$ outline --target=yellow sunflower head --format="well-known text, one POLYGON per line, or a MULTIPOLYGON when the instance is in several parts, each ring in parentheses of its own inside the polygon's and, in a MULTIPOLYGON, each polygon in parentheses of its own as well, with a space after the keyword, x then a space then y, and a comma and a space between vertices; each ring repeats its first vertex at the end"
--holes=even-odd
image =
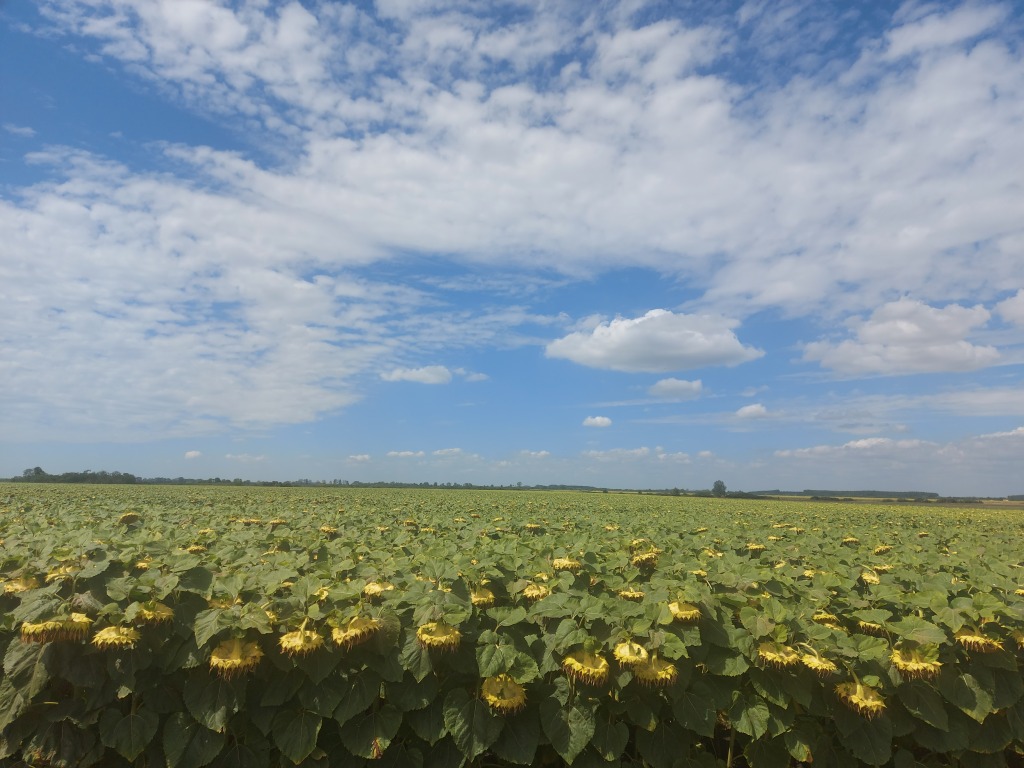
POLYGON ((841 544, 848 546, 854 546, 860 543, 859 538, 852 536, 847 536, 842 539, 841 544))
POLYGON ((607 681, 609 673, 609 662, 599 654, 581 649, 568 655, 563 659, 562 666, 567 676, 574 681, 581 682, 594 686, 601 686, 607 681))
POLYGON ((388 582, 371 581, 366 584, 362 590, 363 597, 371 601, 381 598, 384 593, 395 590, 394 585, 388 582))
POLYGON ((645 591, 628 588, 617 591, 618 596, 623 599, 635 602, 640 602, 645 598, 645 591))
POLYGON ((871 585, 878 585, 880 582, 880 578, 878 574, 875 570, 865 570, 860 574, 860 579, 864 584, 871 585))
POLYGON ((456 628, 449 625, 443 621, 427 622, 418 628, 416 633, 418 642, 422 647, 433 650, 448 652, 456 650, 461 642, 461 632, 456 628))
POLYGON ((544 598, 550 594, 550 590, 546 585, 531 583, 526 586, 523 591, 523 595, 528 601, 535 602, 544 598))
POLYGON ((150 601, 141 605, 136 615, 137 621, 144 624, 159 624, 173 621, 174 613, 173 609, 162 603, 155 601, 150 601))
POLYGON ((526 699, 525 688, 506 674, 501 674, 494 676, 488 677, 482 682, 481 692, 486 703, 497 712, 503 715, 516 713, 525 707, 526 699))
POLYGON ((573 573, 577 573, 582 569, 582 564, 576 559, 565 557, 567 558, 557 558, 552 561, 552 569, 557 572, 560 571, 568 571, 573 573))
POLYGON ((669 610, 674 620, 683 623, 693 623, 699 621, 702 615, 699 607, 687 602, 675 601, 668 604, 669 610))
POLYGON ((886 637, 886 630, 880 623, 858 620, 856 623, 858 631, 861 633, 877 637, 886 637))
POLYGON ((1020 650, 1024 650, 1024 630, 1014 629, 1011 634, 1015 642, 1020 650))
POLYGON ((793 667, 800 663, 801 659, 800 655, 792 648, 783 644, 771 642, 762 642, 758 647, 758 657, 762 663, 781 669, 793 667))
POLYGON ((841 683, 836 686, 835 691, 839 699, 848 707, 866 718, 871 719, 885 711, 886 707, 883 697, 874 689, 858 681, 841 683))
POLYGON ((933 678, 939 674, 942 664, 938 659, 939 653, 939 646, 935 644, 920 645, 893 649, 890 658, 894 666, 907 678, 922 679, 933 678))
POLYGON ((889 545, 879 545, 872 551, 876 555, 883 555, 889 553, 893 548, 889 545))
POLYGON ((634 676, 644 685, 650 687, 665 687, 673 685, 678 680, 678 672, 675 665, 655 656, 648 660, 635 665, 632 669, 634 676))
POLYGON ((110 626, 97 631, 92 640, 92 645, 102 649, 133 649, 140 638, 140 633, 135 628, 123 626, 110 626))
POLYGON ((657 566, 659 553, 658 550, 653 549, 646 552, 635 554, 631 559, 631 564, 635 567, 648 570, 653 569, 657 566))
POLYGON ((470 596, 472 604, 479 608, 489 608, 494 606, 496 601, 494 593, 486 587, 481 585, 476 588, 472 591, 470 596))
POLYGON ((982 653, 990 653, 1002 650, 1003 648, 1002 642, 986 635, 978 628, 965 626, 955 633, 955 640, 968 649, 974 651, 982 653))
POLYGON ((835 615, 826 611, 818 611, 812 617, 813 621, 835 630, 842 630, 843 628, 837 615, 835 615))
POLYGON ((805 666, 815 672, 821 677, 826 677, 839 671, 837 665, 828 659, 821 656, 815 651, 809 653, 805 653, 800 656, 800 662, 805 666))
POLYGON ((332 630, 332 640, 336 645, 343 646, 348 650, 366 642, 379 632, 381 625, 377 618, 355 617, 348 622, 344 627, 337 627, 332 630))
POLYGON ((220 643, 211 653, 209 664, 211 669, 223 678, 228 679, 237 675, 246 674, 255 669, 264 654, 256 642, 247 641, 237 638, 233 638, 220 643))
POLYGON ((321 647, 324 641, 322 636, 314 630, 307 630, 304 623, 302 628, 285 634, 279 638, 279 644, 281 651, 290 656, 306 655, 321 647))
POLYGON ((617 644, 613 650, 613 657, 620 666, 630 668, 647 661, 649 655, 646 649, 639 644, 631 641, 627 641, 617 644))
POLYGON ((41 643, 66 640, 71 641, 80 641, 86 638, 92 621, 87 615, 79 613, 72 613, 67 618, 46 620, 41 622, 24 622, 20 629, 20 636, 23 641, 41 643))
POLYGON ((766 545, 760 543, 754 542, 750 542, 745 545, 747 550, 750 554, 758 554, 766 550, 766 545))

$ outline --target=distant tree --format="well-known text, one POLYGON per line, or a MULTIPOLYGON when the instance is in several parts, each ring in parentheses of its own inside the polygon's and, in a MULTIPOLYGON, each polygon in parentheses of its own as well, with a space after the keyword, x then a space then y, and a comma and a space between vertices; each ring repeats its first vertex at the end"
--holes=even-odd
POLYGON ((712 494, 716 497, 722 497, 726 496, 726 486, 724 482, 720 480, 716 480, 713 485, 712 490, 712 494))

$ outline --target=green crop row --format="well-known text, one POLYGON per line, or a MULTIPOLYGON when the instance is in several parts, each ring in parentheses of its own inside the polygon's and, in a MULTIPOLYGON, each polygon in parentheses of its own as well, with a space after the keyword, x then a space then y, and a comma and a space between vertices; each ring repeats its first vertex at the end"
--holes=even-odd
POLYGON ((0 766, 348 766, 372 762, 405 766, 516 765, 754 766, 1015 766, 1024 758, 1024 539, 1024 523, 1011 512, 562 493, 374 490, 23 486, 0 486, 0 766))

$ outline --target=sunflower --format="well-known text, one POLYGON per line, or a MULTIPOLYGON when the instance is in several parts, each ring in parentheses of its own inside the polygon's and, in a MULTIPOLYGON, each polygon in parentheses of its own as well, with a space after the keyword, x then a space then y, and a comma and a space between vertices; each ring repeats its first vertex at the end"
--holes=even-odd
POLYGON ((552 569, 557 572, 560 571, 568 571, 573 573, 577 573, 582 569, 582 565, 578 560, 571 558, 557 558, 552 561, 552 569))
POLYGON ((229 679, 239 674, 245 674, 255 669, 264 654, 256 642, 247 641, 237 638, 233 638, 222 642, 211 652, 209 663, 211 669, 225 679, 229 679))
POLYGON ((801 657, 793 648, 783 644, 771 642, 762 642, 758 647, 758 657, 765 664, 773 666, 780 669, 793 667, 801 662, 801 657))
POLYGON ((495 676, 487 677, 482 684, 481 691, 484 699, 490 707, 502 715, 513 714, 523 709, 526 702, 526 695, 524 687, 518 683, 507 674, 500 674, 495 676))
POLYGON ((496 601, 494 592, 482 585, 480 585, 471 592, 470 596, 472 604, 477 607, 486 609, 494 606, 496 601))
POLYGON ((942 663, 938 661, 939 649, 938 645, 932 644, 893 649, 890 658, 894 666, 907 678, 920 679, 927 679, 935 677, 939 674, 942 663))
POLYGON ((864 584, 873 585, 878 585, 880 582, 880 576, 873 570, 865 570, 860 574, 860 579, 864 584))
POLYGON ((20 636, 23 641, 41 643, 62 640, 77 641, 84 640, 88 633, 92 620, 83 613, 72 613, 69 617, 62 619, 52 619, 41 622, 26 622, 21 625, 20 636))
POLYGON ((635 567, 643 569, 654 569, 657 565, 659 553, 658 550, 650 550, 650 551, 634 555, 631 559, 631 564, 635 567))
POLYGON ((1017 596, 1024 596, 1024 588, 1019 588, 1014 590, 1014 594, 1017 596))
POLYGON ((78 566, 70 564, 63 564, 49 571, 45 578, 45 582, 49 584, 55 581, 62 581, 74 576, 80 569, 78 566))
POLYGON ((813 621, 835 630, 843 631, 843 628, 837 615, 835 615, 826 611, 818 611, 812 617, 813 621))
POLYGON ((691 571, 690 570, 690 574, 698 578, 708 578, 708 572, 703 569, 696 569, 691 571))
POLYGON ((564 671, 571 680, 594 686, 602 685, 607 681, 609 673, 609 662, 599 654, 581 649, 568 655, 563 659, 562 666, 564 671))
POLYGON ((979 628, 963 627, 955 633, 955 640, 970 650, 985 653, 995 652, 1003 649, 1002 642, 985 635, 979 628))
POLYGON ((616 645, 613 651, 614 658, 620 667, 632 668, 639 664, 646 662, 649 654, 645 648, 637 643, 630 641, 625 641, 616 645))
POLYGON ((324 641, 322 636, 315 631, 305 629, 306 622, 304 621, 300 629, 287 633, 279 638, 280 649, 289 656, 306 655, 321 647, 324 641))
POLYGON ((892 547, 888 545, 879 545, 872 551, 876 555, 883 555, 889 553, 892 549, 892 547))
POLYGON ((856 537, 852 536, 847 536, 842 539, 841 544, 848 546, 854 546, 860 543, 860 539, 856 537))
POLYGON ((857 628, 861 633, 877 637, 886 637, 886 630, 880 623, 857 620, 857 628))
POLYGON ((419 627, 416 632, 418 642, 424 648, 448 652, 456 650, 461 642, 461 632, 456 628, 449 625, 442 620, 425 624, 419 627))
POLYGON ((150 601, 141 605, 136 615, 136 619, 143 624, 160 624, 173 620, 174 614, 173 609, 162 603, 155 601, 150 601))
POLYGON ((190 554, 199 554, 203 553, 207 551, 207 547, 203 545, 199 544, 192 544, 186 548, 186 552, 190 554))
POLYGON ((1011 634, 1019 649, 1024 650, 1024 631, 1018 629, 1014 629, 1011 634))
POLYGON ((343 646, 348 650, 367 641, 379 632, 381 625, 378 619, 362 617, 353 617, 344 628, 336 627, 332 630, 332 640, 336 645, 343 646))
POLYGON ((800 662, 805 666, 823 677, 836 673, 838 669, 837 665, 828 659, 821 656, 812 648, 811 652, 805 653, 800 656, 800 662))
POLYGON ((634 666, 632 670, 637 679, 644 685, 650 687, 666 687, 674 684, 678 678, 678 671, 676 665, 654 656, 648 660, 634 666))
POLYGON ((388 582, 384 582, 370 581, 362 588, 362 596, 371 601, 381 598, 384 592, 392 591, 395 589, 394 585, 388 582))
POLYGON ((848 707, 869 720, 884 712, 886 707, 883 697, 874 689, 858 681, 838 684, 835 689, 838 698, 848 707))
POLYGON ((129 525, 137 522, 141 519, 141 515, 136 512, 128 511, 121 515, 118 520, 118 524, 125 525, 129 525))
POLYGON ((551 593, 548 587, 542 584, 531 583, 525 587, 522 594, 529 601, 534 602, 542 599, 546 597, 551 593))
POLYGON ((140 638, 140 633, 132 627, 118 626, 109 626, 98 631, 92 640, 92 644, 101 649, 133 649, 140 638))
POLYGON ((760 543, 754 542, 748 542, 745 547, 749 553, 754 554, 758 554, 766 550, 766 545, 760 543))
POLYGON ((632 589, 622 589, 617 592, 618 596, 623 599, 635 602, 641 602, 645 595, 644 591, 632 589))
POLYGON ((693 623, 699 621, 702 615, 699 607, 687 602, 674 601, 668 604, 669 610, 674 620, 683 623, 693 623))

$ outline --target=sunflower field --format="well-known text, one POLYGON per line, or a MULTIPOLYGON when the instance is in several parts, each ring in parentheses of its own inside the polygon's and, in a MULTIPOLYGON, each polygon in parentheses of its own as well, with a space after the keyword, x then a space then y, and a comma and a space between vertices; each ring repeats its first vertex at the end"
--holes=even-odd
POLYGON ((602 494, 505 491, 34 485, 0 484, 0 766, 317 767, 376 765, 431 767, 534 765, 768 768, 795 766, 1024 766, 1024 518, 1019 511, 602 494))

